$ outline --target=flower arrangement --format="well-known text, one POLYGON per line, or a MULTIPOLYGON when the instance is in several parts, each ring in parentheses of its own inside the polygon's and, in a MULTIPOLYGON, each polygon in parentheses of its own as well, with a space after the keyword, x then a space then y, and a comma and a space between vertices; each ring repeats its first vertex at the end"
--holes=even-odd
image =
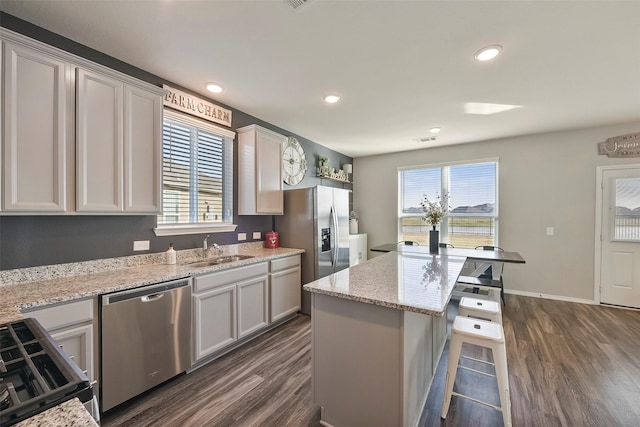
POLYGON ((351 211, 350 214, 349 219, 352 220, 356 220, 356 222, 359 218, 359 215, 355 211, 351 211))
POLYGON ((420 204, 422 208, 425 215, 422 219, 434 227, 440 223, 442 219, 449 211, 450 207, 448 204, 449 195, 446 193, 441 197, 437 195, 437 201, 430 201, 425 193, 423 196, 423 198, 420 204))

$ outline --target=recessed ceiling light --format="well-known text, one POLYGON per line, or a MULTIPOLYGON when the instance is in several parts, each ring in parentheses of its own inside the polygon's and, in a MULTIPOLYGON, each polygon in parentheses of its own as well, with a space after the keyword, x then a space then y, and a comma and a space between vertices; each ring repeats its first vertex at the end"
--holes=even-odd
POLYGON ((431 133, 437 133, 441 131, 441 128, 439 127, 432 127, 430 130, 431 133))
POLYGON ((335 94, 329 94, 324 97, 325 102, 333 104, 333 103, 337 103, 341 98, 339 95, 335 94))
POLYGON ((499 55, 503 47, 499 45, 492 45, 483 48, 478 51, 474 56, 475 59, 479 61, 486 61, 490 60, 494 58, 499 55))
POLYGON ((214 93, 221 93, 223 89, 219 84, 211 82, 212 83, 206 83, 206 89, 214 93))

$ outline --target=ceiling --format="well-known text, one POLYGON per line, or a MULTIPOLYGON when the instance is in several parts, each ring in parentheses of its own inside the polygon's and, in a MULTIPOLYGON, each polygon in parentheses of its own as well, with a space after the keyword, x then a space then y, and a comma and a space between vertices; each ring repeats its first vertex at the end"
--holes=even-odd
POLYGON ((295 10, 282 0, 232 1, 204 1, 170 0, 141 1, 1 0, 1 10, 131 64, 206 96, 205 81, 217 81, 226 89, 220 94, 207 96, 339 152, 355 157, 528 134, 640 121, 640 1, 350 1, 312 0, 295 10), (518 105, 522 108, 490 115, 464 114, 465 102, 518 105), (482 64, 472 58, 477 49, 490 44, 503 45, 502 56, 482 64), (443 128, 434 141, 420 142, 434 125, 443 128), (341 101, 331 106, 322 99, 329 92, 341 94, 341 101))

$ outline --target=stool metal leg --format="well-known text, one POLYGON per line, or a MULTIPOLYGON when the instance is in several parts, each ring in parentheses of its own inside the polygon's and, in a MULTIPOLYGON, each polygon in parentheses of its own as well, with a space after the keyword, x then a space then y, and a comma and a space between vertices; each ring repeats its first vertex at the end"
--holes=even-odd
POLYGON ((445 393, 441 416, 442 420, 446 418, 451 401, 460 355, 461 354, 462 340, 458 336, 451 335, 450 344, 445 389, 445 393))
POLYGON ((500 402, 501 410, 505 427, 512 427, 511 418, 511 407, 509 385, 507 362, 506 353, 506 348, 504 343, 500 344, 494 345, 492 350, 494 359, 497 380, 500 397, 500 402))

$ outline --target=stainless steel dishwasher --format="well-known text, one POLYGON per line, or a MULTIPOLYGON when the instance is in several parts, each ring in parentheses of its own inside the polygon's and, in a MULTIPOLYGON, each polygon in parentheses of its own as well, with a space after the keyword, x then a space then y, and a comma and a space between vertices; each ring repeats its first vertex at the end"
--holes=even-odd
POLYGON ((191 363, 191 282, 188 278, 124 291, 101 295, 101 408, 103 412, 135 396, 188 369, 191 363))

